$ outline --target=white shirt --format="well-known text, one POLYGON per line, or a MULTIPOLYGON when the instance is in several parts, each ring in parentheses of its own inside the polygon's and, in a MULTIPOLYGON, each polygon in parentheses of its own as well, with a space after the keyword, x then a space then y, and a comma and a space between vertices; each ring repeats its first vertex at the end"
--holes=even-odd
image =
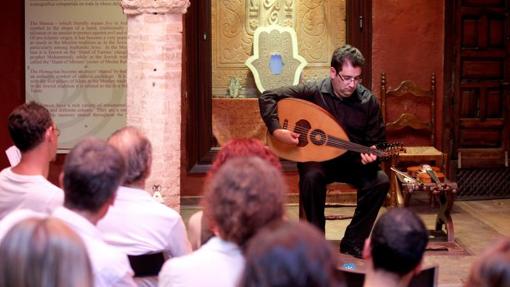
POLYGON ((0 243, 5 236, 10 230, 13 226, 22 221, 29 218, 44 218, 48 216, 47 214, 38 212, 32 210, 26 209, 19 209, 9 213, 5 217, 0 220, 0 243))
POLYGON ((91 261, 95 280, 95 287, 126 286, 136 286, 132 278, 133 272, 130 266, 126 255, 116 248, 105 243, 102 239, 101 233, 90 221, 78 214, 64 207, 59 207, 53 212, 53 216, 62 220, 80 236, 84 242, 88 252, 89 257, 91 261))
POLYGON ((159 275, 159 286, 167 287, 168 286, 184 286, 233 287, 237 286, 245 264, 245 260, 239 247, 235 244, 231 242, 225 241, 218 237, 213 237, 205 244, 201 248, 189 255, 170 259, 164 265, 159 275))
POLYGON ((58 206, 62 206, 64 199, 64 194, 61 189, 54 185, 41 175, 23 175, 12 172, 11 168, 5 168, 0 173, 0 220, 10 212, 16 209, 28 209, 49 214, 58 206))
MULTIPOLYGON (((99 221, 97 227, 102 232, 104 240, 129 255, 138 255, 150 253, 163 252, 166 258, 170 258, 187 254, 191 252, 191 246, 187 237, 186 228, 180 215, 174 210, 158 202, 149 195, 145 190, 120 186, 114 204, 109 209, 105 217, 99 221)), ((135 279, 139 286, 157 286, 157 277, 136 278, 135 279)))

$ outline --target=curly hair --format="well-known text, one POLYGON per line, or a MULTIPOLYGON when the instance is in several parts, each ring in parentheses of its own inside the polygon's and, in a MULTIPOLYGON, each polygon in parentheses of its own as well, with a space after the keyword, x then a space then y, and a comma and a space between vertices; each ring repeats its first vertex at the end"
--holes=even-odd
POLYGON ((216 156, 214 161, 208 173, 208 178, 215 174, 224 163, 229 159, 237 157, 245 157, 254 156, 259 157, 267 161, 274 167, 279 170, 281 170, 281 165, 279 160, 277 156, 270 151, 263 143, 256 139, 250 138, 241 138, 237 139, 233 139, 227 142, 221 149, 216 156))
POLYGON ((336 256, 330 243, 326 241, 323 234, 313 226, 305 222, 280 221, 273 223, 259 231, 248 244, 246 250, 246 263, 240 286, 245 287, 262 287, 279 286, 306 287, 310 286, 319 287, 335 287, 343 286, 343 280, 336 272, 336 256))
POLYGON ((39 145, 43 140, 45 132, 53 123, 50 112, 43 106, 33 101, 19 106, 12 111, 8 118, 8 129, 15 146, 22 152, 28 151, 39 145))
POLYGON ((236 243, 239 247, 244 247, 245 243, 262 227, 271 222, 282 218, 284 214, 284 206, 287 189, 281 172, 259 157, 241 157, 229 160, 220 168, 206 188, 203 201, 204 207, 204 215, 208 221, 209 225, 217 228, 222 239, 236 243))

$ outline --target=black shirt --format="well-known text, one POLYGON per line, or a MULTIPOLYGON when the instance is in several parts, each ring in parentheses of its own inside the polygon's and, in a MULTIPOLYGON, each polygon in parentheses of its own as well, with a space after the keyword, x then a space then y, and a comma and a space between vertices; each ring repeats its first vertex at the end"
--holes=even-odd
POLYGON ((322 81, 286 87, 266 91, 259 97, 259 104, 261 115, 270 132, 280 127, 277 114, 277 107, 276 103, 281 99, 290 97, 302 99, 315 103, 328 111, 337 121, 343 128, 352 142, 368 146, 383 142, 386 140, 384 124, 379 104, 375 96, 366 88, 359 84, 354 92, 350 97, 342 98, 336 96, 333 91, 332 83, 330 78, 327 78, 322 81))

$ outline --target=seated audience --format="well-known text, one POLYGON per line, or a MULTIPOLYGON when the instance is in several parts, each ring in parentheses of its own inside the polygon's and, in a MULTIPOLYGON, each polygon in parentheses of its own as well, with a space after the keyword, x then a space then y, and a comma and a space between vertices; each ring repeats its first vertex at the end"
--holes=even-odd
MULTIPOLYGON (((238 139, 232 139, 225 144, 218 153, 207 175, 206 182, 209 181, 218 170, 227 160, 238 157, 247 157, 252 156, 259 157, 269 162, 273 166, 279 170, 281 170, 281 165, 279 159, 262 143, 259 140, 250 138, 242 138, 238 139)), ((203 216, 203 212, 199 211, 191 216, 188 222, 188 233, 194 251, 198 248, 213 236, 213 234, 203 216)))
POLYGON ((323 234, 313 226, 305 222, 282 221, 264 228, 253 237, 248 244, 246 252, 246 264, 240 286, 245 287, 270 287, 274 286, 285 287, 307 287, 311 286, 324 287, 344 286, 335 273, 337 260, 331 244, 326 241, 323 234))
POLYGON ((118 189, 114 205, 110 207, 105 217, 98 223, 97 227, 103 234, 103 239, 108 243, 118 248, 128 255, 135 274, 135 280, 139 285, 150 286, 157 286, 157 276, 165 259, 187 254, 191 252, 191 247, 187 237, 186 229, 179 213, 152 198, 150 194, 144 190, 146 180, 150 175, 152 159, 152 152, 151 143, 140 131, 133 127, 126 127, 117 131, 108 139, 108 143, 118 149, 123 157, 126 164, 126 175, 123 180, 122 186, 118 189))
POLYGON ((62 220, 81 237, 87 248, 95 278, 95 286, 135 286, 132 276, 133 272, 129 264, 127 256, 119 250, 103 241, 102 235, 95 225, 103 218, 114 201, 117 190, 125 172, 124 160, 119 152, 115 148, 100 140, 94 139, 85 139, 76 145, 66 157, 61 178, 65 194, 64 206, 56 208, 52 215, 62 220))
POLYGON ((392 286, 407 286, 414 275, 420 272, 423 255, 428 242, 428 233, 423 222, 415 213, 408 209, 402 208, 394 208, 383 214, 377 221, 372 231, 370 238, 366 240, 363 252, 363 256, 368 262, 368 269, 364 284, 365 287, 370 287, 375 286, 379 287, 392 286))
POLYGON ((0 286, 47 287, 66 287, 70 286, 81 287, 93 287, 93 278, 89 259, 84 244, 77 234, 58 219, 46 216, 42 218, 35 217, 22 220, 12 227, 5 236, 0 246, 0 286))
POLYGON ((474 263, 467 281, 464 287, 505 287, 510 286, 510 238, 506 238, 484 252, 474 263))
POLYGON ((44 107, 34 102, 21 105, 13 110, 8 119, 8 129, 12 140, 21 153, 21 161, 13 167, 6 168, 0 172, 0 219, 13 210, 18 209, 29 209, 46 213, 50 213, 57 207, 62 205, 64 197, 63 191, 48 181, 49 163, 55 159, 59 132, 48 110, 44 107))
POLYGON ((262 159, 254 157, 247 158, 237 158, 227 161, 212 178, 204 193, 204 216, 214 232, 215 236, 194 253, 181 257, 173 258, 166 262, 159 276, 161 286, 219 286, 224 287, 237 286, 244 264, 244 259, 242 251, 249 239, 262 227, 276 220, 281 220, 285 214, 284 203, 287 188, 281 172, 262 159))

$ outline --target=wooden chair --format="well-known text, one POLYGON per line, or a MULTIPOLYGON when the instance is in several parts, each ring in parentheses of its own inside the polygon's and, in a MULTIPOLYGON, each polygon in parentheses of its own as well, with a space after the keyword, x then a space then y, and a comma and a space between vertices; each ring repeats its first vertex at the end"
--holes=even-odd
MULTIPOLYGON (((356 207, 356 191, 355 187, 349 184, 341 182, 333 182, 326 186, 325 220, 341 220, 352 219, 354 213, 349 213, 349 215, 328 212, 328 209, 332 208, 351 207, 356 207)), ((306 219, 304 209, 300 200, 299 203, 299 219, 306 219)))
MULTIPOLYGON (((386 76, 383 72, 381 76, 381 103, 382 111, 386 124, 387 137, 389 141, 402 141, 406 147, 406 151, 390 163, 399 170, 405 171, 407 166, 427 164, 438 167, 446 175, 447 169, 447 155, 435 147, 435 108, 436 86, 435 73, 431 74, 431 85, 429 90, 421 88, 411 81, 403 81, 396 89, 386 89, 386 76)), ((435 239, 445 240, 449 244, 454 242, 454 231, 451 213, 456 191, 456 184, 448 182, 449 188, 438 188, 434 189, 420 188, 416 189, 404 187, 398 177, 396 172, 390 172, 390 193, 392 200, 392 205, 399 206, 409 206, 410 197, 415 191, 422 190, 429 192, 429 204, 434 207, 438 207, 435 228, 431 230, 431 234, 435 239)), ((444 242, 437 242, 442 246, 444 242)))
POLYGON ((162 251, 161 252, 146 254, 138 255, 128 255, 128 258, 130 265, 134 272, 134 277, 136 278, 152 276, 157 276, 161 270, 162 267, 166 259, 162 251))
MULTIPOLYGON (((398 157, 391 162, 391 165, 402 168, 413 165, 423 164, 425 163, 440 167, 441 170, 446 171, 446 155, 434 146, 435 138, 435 114, 436 80, 434 72, 431 76, 431 84, 430 89, 424 89, 419 87, 411 80, 402 81, 398 87, 394 89, 387 89, 386 75, 382 72, 381 77, 381 107, 386 126, 387 137, 389 141, 398 141, 404 143, 406 150, 398 157)), ((408 195, 403 194, 399 188, 396 175, 387 169, 391 184, 390 191, 392 201, 392 205, 401 206, 406 206, 409 200, 408 195)))
POLYGON ((356 207, 356 188, 350 184, 339 182, 334 182, 327 185, 325 211, 325 220, 338 220, 353 219, 353 212, 348 215, 342 214, 334 214, 326 212, 328 208, 352 207, 356 207))

